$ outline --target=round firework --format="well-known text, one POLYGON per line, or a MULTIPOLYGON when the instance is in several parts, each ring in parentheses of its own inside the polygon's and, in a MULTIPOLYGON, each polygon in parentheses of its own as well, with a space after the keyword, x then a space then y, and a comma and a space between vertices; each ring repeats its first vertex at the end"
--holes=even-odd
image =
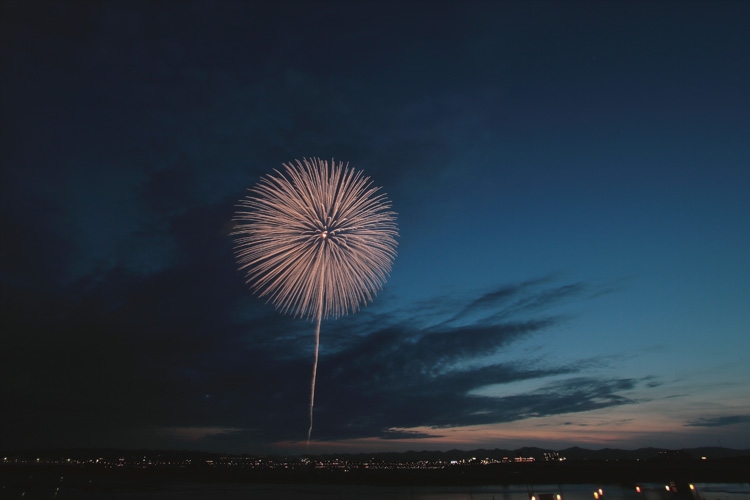
POLYGON ((311 319, 320 315, 324 318, 337 317, 358 310, 361 304, 371 301, 386 281, 396 254, 398 232, 395 214, 387 197, 361 172, 338 163, 316 159, 298 161, 294 164, 283 164, 285 171, 263 177, 240 202, 234 218, 235 254, 240 270, 246 271, 246 281, 259 296, 266 298, 282 312, 311 319))

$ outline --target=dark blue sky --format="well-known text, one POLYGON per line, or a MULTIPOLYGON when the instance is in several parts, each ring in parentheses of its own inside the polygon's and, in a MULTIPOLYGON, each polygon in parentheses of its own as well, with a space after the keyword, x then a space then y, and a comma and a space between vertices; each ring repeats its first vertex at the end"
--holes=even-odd
POLYGON ((0 180, 2 321, 0 358, 1 444, 6 449, 53 446, 186 448, 236 452, 301 452, 305 445, 314 324, 281 315, 250 292, 234 262, 229 232, 236 203, 261 175, 301 157, 336 158, 364 171, 387 193, 399 215, 399 252, 388 283, 373 303, 355 315, 323 322, 313 436, 315 451, 549 447, 750 446, 750 195, 750 3, 742 2, 226 2, 5 1, 0 9, 2 50, 0 180))

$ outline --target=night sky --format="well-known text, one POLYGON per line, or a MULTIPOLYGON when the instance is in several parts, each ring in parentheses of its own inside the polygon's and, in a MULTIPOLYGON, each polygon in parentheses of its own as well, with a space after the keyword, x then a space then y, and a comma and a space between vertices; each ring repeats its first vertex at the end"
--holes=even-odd
POLYGON ((2 2, 0 237, 1 322, 0 327, 0 450, 52 447, 122 447, 293 454, 305 452, 315 323, 281 314, 250 291, 235 263, 231 233, 236 204, 260 177, 298 158, 336 159, 366 172, 391 200, 399 222, 398 254, 389 279, 374 301, 354 315, 323 321, 311 452, 542 447, 750 447, 750 2, 244 2, 22 1, 2 2))

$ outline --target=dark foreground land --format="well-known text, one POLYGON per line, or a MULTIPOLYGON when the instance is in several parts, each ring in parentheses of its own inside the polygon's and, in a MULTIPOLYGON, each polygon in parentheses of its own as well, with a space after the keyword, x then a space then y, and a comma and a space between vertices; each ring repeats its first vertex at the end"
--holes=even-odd
POLYGON ((56 483, 64 476, 66 483, 98 483, 115 484, 122 483, 157 484, 164 481, 230 482, 264 483, 408 485, 561 484, 587 483, 633 485, 643 483, 747 483, 750 479, 750 456, 712 461, 693 460, 673 461, 620 461, 544 463, 448 464, 441 468, 399 468, 396 464, 392 467, 382 464, 378 467, 350 466, 322 466, 313 462, 296 464, 285 468, 210 466, 203 461, 189 464, 165 464, 146 466, 103 466, 99 464, 33 463, 0 463, 0 486, 18 486, 22 483, 56 483))

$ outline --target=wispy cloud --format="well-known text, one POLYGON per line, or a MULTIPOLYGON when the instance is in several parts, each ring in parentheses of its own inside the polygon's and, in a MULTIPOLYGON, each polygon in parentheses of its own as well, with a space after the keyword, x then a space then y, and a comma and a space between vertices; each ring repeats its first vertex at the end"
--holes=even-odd
POLYGON ((386 429, 378 436, 382 439, 389 440, 418 439, 439 438, 444 436, 439 434, 435 434, 416 431, 412 431, 400 429, 386 429))
POLYGON ((392 430, 420 427, 443 428, 506 422, 529 418, 586 411, 635 402, 622 394, 649 380, 583 377, 579 373, 590 366, 584 362, 555 365, 545 365, 521 355, 515 361, 502 363, 478 362, 497 352, 512 350, 514 344, 559 323, 559 318, 546 314, 546 309, 581 295, 587 288, 584 284, 557 285, 538 280, 499 288, 485 294, 457 299, 442 297, 441 304, 459 312, 435 326, 419 327, 424 323, 417 317, 408 322, 389 324, 387 316, 379 319, 386 324, 366 335, 355 337, 324 358, 319 380, 317 435, 319 439, 331 439, 392 436, 392 430), (527 393, 496 397, 474 394, 475 390, 492 385, 507 385, 532 380, 538 380, 542 387, 527 393), (553 377, 557 381, 545 383, 545 379, 553 377))
POLYGON ((703 427, 721 427, 739 424, 750 423, 750 415, 724 415, 726 416, 708 417, 702 417, 696 420, 688 421, 684 426, 703 427))

